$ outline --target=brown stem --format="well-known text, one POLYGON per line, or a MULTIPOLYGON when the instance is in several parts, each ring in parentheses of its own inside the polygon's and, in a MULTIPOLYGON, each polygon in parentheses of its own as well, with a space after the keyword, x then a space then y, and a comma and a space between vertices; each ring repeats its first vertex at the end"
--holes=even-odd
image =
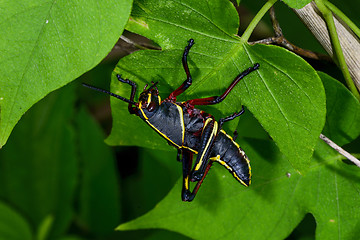
POLYGON ((332 62, 332 58, 330 56, 319 53, 312 52, 312 51, 300 48, 288 41, 284 36, 282 30, 278 21, 276 17, 274 7, 271 7, 269 12, 272 24, 274 30, 275 36, 250 43, 253 44, 259 43, 266 44, 274 44, 282 46, 291 51, 301 56, 317 60, 322 60, 332 62))

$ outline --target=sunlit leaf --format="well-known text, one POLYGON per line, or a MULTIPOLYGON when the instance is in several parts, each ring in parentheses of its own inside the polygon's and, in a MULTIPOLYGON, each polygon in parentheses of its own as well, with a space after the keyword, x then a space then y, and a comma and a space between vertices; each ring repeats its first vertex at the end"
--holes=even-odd
POLYGON ((132 2, 131 0, 117 0, 95 1, 91 0, 61 1, 30 0, 26 1, 17 1, 8 0, 0 2, 0 111, 0 148, 4 145, 14 126, 25 112, 34 104, 50 92, 70 82, 99 63, 111 49, 121 34, 128 19, 132 2))
POLYGON ((195 200, 189 204, 180 202, 181 180, 174 188, 165 199, 147 214, 133 221, 120 225, 117 230, 129 230, 149 228, 162 228, 181 233, 195 239, 283 239, 288 236, 307 213, 313 214, 317 223, 316 236, 320 239, 333 239, 334 235, 338 239, 352 239, 359 234, 358 230, 360 211, 356 206, 360 198, 358 194, 360 187, 360 173, 356 167, 343 163, 336 154, 324 143, 319 141, 310 170, 303 176, 299 175, 289 164, 278 151, 276 147, 267 140, 242 140, 242 145, 252 159, 253 184, 247 189, 234 180, 227 170, 216 164, 212 168, 209 175, 205 180, 195 200), (264 149, 263 153, 258 153, 259 148, 264 149))
MULTIPOLYGON (((251 159, 257 159, 251 162, 254 176, 251 188, 245 188, 233 179, 226 169, 217 164, 214 164, 203 184, 194 201, 190 203, 185 203, 181 202, 180 194, 181 190, 181 180, 177 184, 167 197, 150 212, 136 220, 119 226, 118 230, 123 230, 145 228, 162 228, 169 229, 180 232, 195 239, 219 239, 231 233, 233 234, 227 238, 235 238, 240 239, 246 238, 257 239, 257 235, 266 234, 264 231, 259 231, 259 229, 267 229, 274 224, 281 214, 274 210, 274 205, 281 206, 281 203, 290 199, 281 199, 281 193, 287 192, 291 185, 295 182, 299 175, 297 174, 291 178, 286 178, 286 172, 292 169, 287 161, 281 161, 281 156, 274 145, 269 145, 267 141, 259 140, 252 142, 253 147, 249 144, 242 141, 242 145, 251 159), (253 149, 260 146, 266 154, 266 160, 253 149), (263 222, 261 216, 266 216, 273 221, 263 222), (278 180, 269 182, 269 178, 278 180), (271 192, 271 198, 267 195, 271 192), (267 212, 271 210, 272 215, 267 212)), ((292 214, 293 220, 292 226, 295 226, 297 221, 300 221, 300 216, 296 217, 292 214)))
POLYGON ((289 7, 298 9, 302 8, 306 5, 312 1, 310 0, 283 0, 284 4, 285 2, 289 7))
MULTIPOLYGON (((242 186, 220 165, 214 164, 203 184, 194 201, 190 203, 180 203, 181 182, 180 180, 165 199, 158 204, 153 210, 139 218, 119 226, 117 230, 123 230, 151 228, 160 228, 178 232, 195 239, 285 239, 308 213, 313 215, 317 223, 316 234, 316 239, 355 239, 359 233, 358 227, 360 223, 360 211, 356 204, 360 201, 359 193, 360 189, 360 170, 355 166, 344 162, 336 152, 319 139, 312 159, 310 168, 305 174, 301 175, 291 167, 289 163, 270 140, 245 138, 238 141, 251 160, 253 177, 251 186, 247 188, 242 186)), ((332 133, 334 138, 340 140, 347 136, 346 142, 351 141, 359 136, 359 132, 352 127, 353 121, 357 115, 350 110, 337 108, 337 103, 348 102, 352 110, 357 107, 349 93, 343 86, 324 74, 320 74, 324 82, 326 89, 328 113, 327 117, 333 122, 336 114, 331 113, 331 109, 335 109, 338 115, 345 114, 341 124, 327 124, 327 131, 332 133)))
MULTIPOLYGON (((314 147, 325 121, 325 95, 321 81, 316 72, 304 60, 281 48, 273 46, 256 45, 252 46, 242 42, 241 38, 236 36, 238 20, 235 9, 231 3, 224 1, 213 1, 209 3, 201 1, 166 1, 166 4, 148 0, 140 3, 136 1, 132 14, 132 19, 128 25, 129 30, 145 35, 156 42, 162 47, 164 51, 140 51, 120 60, 113 74, 112 91, 128 98, 130 94, 130 86, 118 82, 115 75, 119 74, 136 82, 141 90, 145 84, 154 81, 159 81, 158 87, 161 93, 162 98, 166 98, 170 92, 177 88, 186 78, 181 61, 183 50, 189 38, 194 38, 195 44, 189 52, 189 64, 193 79, 193 85, 183 94, 178 97, 180 101, 194 98, 221 95, 238 74, 256 63, 260 63, 260 69, 252 73, 239 83, 224 101, 217 105, 204 108, 218 119, 231 114, 240 110, 243 103, 254 115, 277 144, 280 149, 287 157, 294 168, 301 172, 305 171, 308 166, 314 147), (208 11, 208 9, 218 9, 220 6, 222 11, 208 11)), ((169 149, 164 140, 158 137, 156 133, 134 116, 128 114, 126 104, 117 99, 112 99, 113 118, 113 130, 107 142, 113 145, 134 145, 159 149, 169 149)), ((231 131, 236 128, 236 120, 230 126, 231 131)))

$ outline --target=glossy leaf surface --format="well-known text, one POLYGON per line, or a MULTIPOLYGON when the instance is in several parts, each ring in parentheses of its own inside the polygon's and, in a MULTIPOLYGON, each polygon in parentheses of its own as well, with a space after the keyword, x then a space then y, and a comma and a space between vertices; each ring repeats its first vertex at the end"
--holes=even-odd
POLYGON ((98 64, 112 48, 121 34, 129 16, 132 0, 83 1, 85 0, 65 1, 30 0, 18 2, 7 0, 0 3, 0 89, 0 148, 4 145, 14 126, 25 112, 34 104, 50 92, 63 86, 98 64))
MULTIPOLYGON (((201 1, 171 1, 161 2, 149 0, 135 3, 128 29, 143 35, 153 40, 161 46, 163 51, 150 50, 137 52, 120 60, 113 74, 112 91, 122 96, 129 97, 130 93, 130 86, 118 82, 115 75, 119 74, 136 82, 141 90, 145 84, 154 81, 159 81, 158 87, 161 93, 162 98, 166 98, 170 92, 177 88, 186 78, 181 62, 183 50, 189 38, 194 38, 195 44, 189 52, 189 64, 193 79, 193 84, 185 93, 179 96, 179 101, 202 97, 221 95, 238 74, 256 63, 260 63, 260 69, 252 73, 240 82, 222 103, 204 109, 218 119, 231 114, 240 110, 242 103, 249 109, 275 141, 280 149, 287 157, 294 168, 301 172, 305 171, 308 166, 317 139, 325 122, 325 95, 321 81, 316 72, 305 61, 293 54, 279 47, 258 45, 251 46, 245 43, 237 35, 238 19, 234 7, 228 1, 213 1, 209 3, 201 1), (216 9, 211 12, 207 9, 216 9)), ((135 117, 128 114, 126 104, 116 99, 112 99, 113 119, 113 128, 111 136, 107 139, 108 143, 114 145, 134 145, 159 149, 169 149, 164 140, 157 136, 155 132, 135 117), (135 134, 139 128, 143 129, 141 134, 135 134)), ((235 130, 236 120, 230 125, 230 130, 235 130)))
POLYGON ((310 0, 283 0, 283 2, 287 4, 289 7, 299 9, 303 7, 312 1, 310 0))
MULTIPOLYGON (((238 141, 251 160, 253 176, 253 183, 249 188, 245 188, 235 181, 229 173, 220 165, 214 164, 203 184, 195 200, 190 203, 180 203, 181 180, 162 202, 155 207, 152 211, 137 219, 119 226, 119 230, 150 228, 162 228, 179 232, 193 238, 200 239, 283 239, 288 236, 307 213, 311 213, 317 222, 316 239, 349 239, 356 238, 359 233, 358 229, 360 210, 356 207, 359 200, 360 180, 360 173, 358 168, 353 165, 346 164, 336 152, 319 139, 311 163, 310 169, 303 175, 294 170, 285 158, 278 150, 273 143, 268 140, 245 138, 238 141)), ((338 115, 343 113, 347 118, 342 121, 351 123, 357 115, 351 115, 349 109, 339 109, 335 106, 347 103, 356 109, 356 99, 352 97, 346 97, 338 98, 338 96, 349 96, 349 91, 329 77, 320 73, 326 87, 327 102, 336 104, 328 104, 328 119, 333 119, 338 115), (337 109, 336 114, 332 109, 337 109)), ((354 130, 346 124, 331 124, 326 127, 335 139, 343 139, 344 134, 348 136, 347 141, 351 141, 359 136, 359 133, 353 134, 354 130)))

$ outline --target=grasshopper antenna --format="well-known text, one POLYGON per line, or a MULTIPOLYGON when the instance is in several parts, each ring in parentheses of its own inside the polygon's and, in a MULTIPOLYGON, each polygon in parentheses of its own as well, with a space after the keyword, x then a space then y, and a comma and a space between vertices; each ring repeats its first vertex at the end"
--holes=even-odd
POLYGON ((98 88, 94 86, 83 83, 82 84, 82 85, 91 89, 94 90, 105 93, 111 96, 119 99, 126 102, 134 105, 136 104, 135 102, 118 95, 106 90, 99 88, 98 88))

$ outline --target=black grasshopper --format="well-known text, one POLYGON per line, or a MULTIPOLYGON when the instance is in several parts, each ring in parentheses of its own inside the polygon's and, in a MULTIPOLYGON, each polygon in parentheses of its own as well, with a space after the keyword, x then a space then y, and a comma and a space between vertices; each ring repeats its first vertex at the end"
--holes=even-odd
POLYGON ((192 85, 192 78, 188 67, 187 58, 190 48, 194 45, 194 40, 190 39, 183 53, 182 62, 187 77, 183 84, 170 94, 167 98, 162 101, 155 83, 148 88, 146 85, 137 102, 134 101, 136 90, 136 84, 132 81, 123 78, 119 75, 116 76, 120 82, 129 84, 132 88, 130 98, 130 100, 105 90, 101 89, 85 84, 84 85, 88 87, 108 94, 128 103, 128 109, 130 113, 138 116, 142 119, 171 144, 178 149, 178 160, 182 162, 183 176, 182 201, 192 201, 201 185, 213 162, 215 161, 226 167, 233 176, 243 185, 249 186, 251 179, 251 173, 250 162, 245 153, 234 140, 222 128, 223 124, 241 115, 244 111, 243 107, 240 111, 229 116, 216 121, 213 116, 205 112, 193 107, 197 105, 210 105, 219 103, 224 100, 230 92, 240 80, 251 72, 259 68, 259 64, 255 63, 254 65, 238 75, 222 95, 198 99, 194 99, 183 102, 176 102, 177 97, 192 85), (192 192, 190 191, 190 181, 197 182, 192 192), (193 154, 197 155, 194 166, 192 166, 193 154))

